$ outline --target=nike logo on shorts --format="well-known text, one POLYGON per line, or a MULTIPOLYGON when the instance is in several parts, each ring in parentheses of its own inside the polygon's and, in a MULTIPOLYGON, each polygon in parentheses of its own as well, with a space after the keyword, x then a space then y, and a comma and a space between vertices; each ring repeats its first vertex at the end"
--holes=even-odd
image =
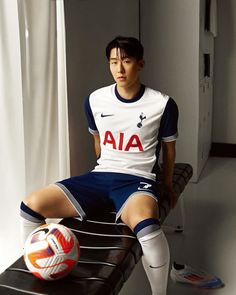
POLYGON ((153 186, 151 184, 144 182, 140 182, 140 187, 139 185, 138 190, 147 190, 151 188, 153 186))

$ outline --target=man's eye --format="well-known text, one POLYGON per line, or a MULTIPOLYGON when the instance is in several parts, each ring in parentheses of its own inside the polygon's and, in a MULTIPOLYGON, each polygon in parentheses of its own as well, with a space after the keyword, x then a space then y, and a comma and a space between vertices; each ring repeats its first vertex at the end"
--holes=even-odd
POLYGON ((130 63, 130 60, 128 59, 124 60, 123 62, 127 64, 128 63, 130 63))

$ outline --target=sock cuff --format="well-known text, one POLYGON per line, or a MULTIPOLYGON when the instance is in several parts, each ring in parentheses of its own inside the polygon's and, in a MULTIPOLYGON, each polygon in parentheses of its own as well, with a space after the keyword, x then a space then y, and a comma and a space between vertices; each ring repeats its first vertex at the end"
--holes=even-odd
POLYGON ((143 234, 142 236, 138 237, 139 242, 142 244, 142 243, 153 239, 157 237, 158 236, 164 236, 163 230, 161 228, 157 228, 155 229, 151 232, 147 234, 143 234))
POLYGON ((21 217, 22 217, 28 220, 33 222, 40 223, 45 219, 44 217, 27 206, 25 203, 21 202, 20 209, 20 213, 21 217))
POLYGON ((148 218, 143 220, 136 225, 133 230, 138 239, 160 229, 160 224, 158 219, 154 218, 148 218))

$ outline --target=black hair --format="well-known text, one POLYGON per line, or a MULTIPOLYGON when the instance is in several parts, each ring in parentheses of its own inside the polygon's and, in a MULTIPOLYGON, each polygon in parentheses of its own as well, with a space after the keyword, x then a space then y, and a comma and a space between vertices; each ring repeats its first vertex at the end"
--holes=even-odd
POLYGON ((109 43, 106 48, 106 56, 108 60, 110 59, 110 55, 111 51, 113 48, 120 49, 121 55, 123 57, 127 56, 129 57, 133 57, 139 60, 143 59, 144 50, 142 45, 140 41, 137 39, 133 37, 131 37, 117 36, 116 38, 109 42, 109 43))

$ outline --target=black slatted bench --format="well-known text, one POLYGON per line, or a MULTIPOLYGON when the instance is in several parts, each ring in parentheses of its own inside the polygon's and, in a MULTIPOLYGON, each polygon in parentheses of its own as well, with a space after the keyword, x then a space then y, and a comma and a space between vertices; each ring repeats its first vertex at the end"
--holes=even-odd
MULTIPOLYGON (((76 218, 71 218, 63 219, 60 223, 70 228, 76 235, 81 246, 81 256, 77 266, 73 272, 68 276, 60 280, 52 282, 48 282, 38 279, 28 272, 22 257, 20 258, 0 275, 0 295, 30 294, 59 295, 65 294, 92 295, 114 295, 118 294, 124 283, 129 277, 134 267, 141 257, 142 253, 140 245, 130 229, 122 223, 118 224, 115 223, 115 214, 111 212, 96 217, 92 220, 87 220, 82 222, 76 218)), ((192 175, 192 168, 189 164, 181 163, 176 163, 174 171, 174 188, 179 198, 192 175)), ((167 200, 162 200, 160 206, 161 224, 164 221, 170 210, 169 205, 167 200)))

